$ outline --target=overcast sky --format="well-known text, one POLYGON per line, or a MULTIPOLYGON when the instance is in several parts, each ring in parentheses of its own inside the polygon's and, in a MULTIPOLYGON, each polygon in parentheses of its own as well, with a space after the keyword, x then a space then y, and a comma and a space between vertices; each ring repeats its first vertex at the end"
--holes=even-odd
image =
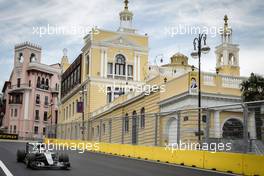
MULTIPOLYGON (((163 54, 164 60, 168 62, 170 57, 176 52, 180 52, 190 57, 193 47, 192 42, 195 35, 194 33, 179 31, 180 27, 187 29, 194 27, 199 27, 201 31, 210 30, 208 38, 208 44, 211 48, 211 53, 202 57, 202 70, 211 72, 215 70, 216 58, 215 60, 214 48, 221 42, 218 34, 214 30, 223 26, 223 18, 226 13, 229 18, 229 23, 233 30, 233 43, 240 45, 240 59, 241 75, 248 76, 252 71, 264 75, 264 62, 263 58, 264 50, 264 0, 130 0, 129 8, 134 14, 133 26, 142 34, 148 33, 149 37, 149 59, 152 63, 156 55, 163 54)), ((95 26, 105 29, 112 30, 117 30, 119 26, 119 13, 123 8, 123 0, 25 0, 16 0, 12 1, 8 0, 0 0, 0 67, 1 71, 0 78, 0 86, 1 88, 5 80, 8 80, 13 66, 14 45, 25 41, 29 41, 41 45, 42 49, 42 62, 48 64, 60 62, 62 55, 62 49, 67 47, 70 61, 73 61, 78 55, 83 45, 83 39, 85 32, 95 26), (44 34, 40 36, 39 29, 46 29, 48 27, 64 28, 64 32, 59 32, 56 34, 44 34)), ((197 65, 197 61, 189 57, 189 63, 193 65, 197 65)))

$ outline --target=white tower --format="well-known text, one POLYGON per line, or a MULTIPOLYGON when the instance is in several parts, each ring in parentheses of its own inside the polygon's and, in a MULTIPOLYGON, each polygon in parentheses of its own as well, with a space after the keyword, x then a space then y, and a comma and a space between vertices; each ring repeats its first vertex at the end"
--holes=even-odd
POLYGON ((228 26, 228 19, 227 15, 225 15, 224 20, 225 21, 224 26, 221 32, 221 43, 218 47, 217 45, 215 52, 217 61, 216 62, 216 68, 219 72, 221 74, 225 75, 238 76, 240 75, 239 58, 239 45, 235 44, 232 43, 232 31, 231 27, 228 26))

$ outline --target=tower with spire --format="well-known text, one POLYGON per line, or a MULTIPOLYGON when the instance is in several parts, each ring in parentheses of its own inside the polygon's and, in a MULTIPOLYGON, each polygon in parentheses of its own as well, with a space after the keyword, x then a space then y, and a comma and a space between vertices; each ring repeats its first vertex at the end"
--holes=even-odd
POLYGON ((120 26, 118 30, 118 31, 125 32, 135 33, 135 29, 133 29, 132 24, 133 18, 133 14, 130 10, 129 12, 128 6, 129 2, 130 1, 126 0, 124 2, 125 7, 124 5, 124 10, 123 10, 119 13, 120 19, 120 26))
POLYGON ((216 58, 216 68, 220 74, 225 75, 235 76, 239 76, 240 75, 239 58, 239 45, 235 44, 233 44, 232 39, 232 34, 233 32, 231 27, 229 27, 228 21, 228 17, 226 14, 224 17, 224 26, 221 31, 220 33, 221 39, 221 44, 217 46, 215 50, 216 58))
POLYGON ((61 59, 61 63, 62 73, 65 72, 70 65, 67 54, 67 50, 65 47, 63 50, 63 57, 61 59))

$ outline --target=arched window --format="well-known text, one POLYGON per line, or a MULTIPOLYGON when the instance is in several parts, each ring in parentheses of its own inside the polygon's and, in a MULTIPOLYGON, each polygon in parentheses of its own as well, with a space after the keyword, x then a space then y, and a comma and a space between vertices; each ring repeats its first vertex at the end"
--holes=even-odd
POLYGON ((125 75, 126 71, 125 65, 126 67, 126 61, 125 57, 121 54, 119 54, 117 55, 116 56, 115 70, 115 74, 118 75, 125 75))
POLYGON ((23 54, 21 53, 19 53, 18 60, 20 63, 23 63, 24 57, 23 59, 23 54))
POLYGON ((237 64, 235 62, 235 58, 233 54, 231 52, 229 55, 229 64, 233 65, 237 64))
POLYGON ((223 65, 224 63, 223 55, 220 55, 219 60, 220 65, 223 65))
POLYGON ((144 106, 141 110, 141 117, 140 124, 141 128, 144 128, 145 126, 145 110, 144 106))
POLYGON ((137 112, 135 111, 133 111, 132 116, 132 144, 137 144, 138 132, 138 125, 137 116, 137 112))
POLYGON ((129 131, 129 118, 127 113, 125 116, 125 117, 124 121, 125 125, 124 129, 126 133, 127 132, 129 131))
POLYGON ((41 83, 40 87, 41 89, 45 89, 45 79, 43 78, 41 79, 41 83))
POLYGON ((240 120, 233 118, 232 118, 228 120, 224 123, 222 130, 223 131, 223 135, 222 133, 223 138, 232 139, 242 139, 243 137, 243 124, 240 120))
POLYGON ((46 79, 46 84, 45 85, 47 91, 49 87, 49 81, 50 80, 46 79))
POLYGON ((36 61, 36 57, 34 53, 32 53, 30 57, 30 62, 35 62, 36 61))
POLYGON ((37 80, 37 88, 40 88, 40 83, 41 85, 40 78, 41 77, 38 77, 37 80))

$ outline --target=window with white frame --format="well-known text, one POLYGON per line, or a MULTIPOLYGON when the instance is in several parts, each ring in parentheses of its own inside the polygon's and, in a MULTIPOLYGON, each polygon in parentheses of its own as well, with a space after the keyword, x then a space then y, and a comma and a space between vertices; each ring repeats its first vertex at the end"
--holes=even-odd
POLYGON ((116 55, 115 72, 116 75, 121 75, 121 76, 125 75, 126 71, 125 66, 126 68, 126 61, 125 57, 121 54, 117 54, 119 55, 116 55))
POLYGON ((107 68, 107 73, 108 75, 112 75, 113 73, 113 63, 108 63, 107 68))
POLYGON ((128 65, 128 76, 131 77, 133 76, 133 65, 128 65))

